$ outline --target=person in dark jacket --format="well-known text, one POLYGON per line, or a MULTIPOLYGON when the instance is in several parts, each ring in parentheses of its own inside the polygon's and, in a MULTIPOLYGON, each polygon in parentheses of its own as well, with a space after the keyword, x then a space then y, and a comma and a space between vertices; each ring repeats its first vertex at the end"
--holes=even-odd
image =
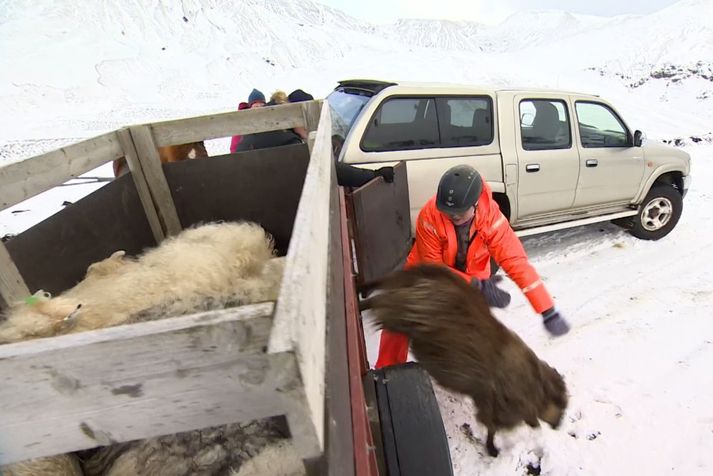
POLYGON ((361 187, 373 179, 382 176, 387 183, 392 183, 394 178, 394 171, 393 167, 383 167, 375 170, 359 168, 342 162, 335 162, 337 179, 338 185, 349 187, 361 187))
MULTIPOLYGON (((242 110, 256 108, 265 106, 265 97, 263 93, 255 88, 251 92, 248 98, 248 102, 241 102, 238 107, 238 110, 242 110)), ((231 139, 230 152, 233 153, 237 152, 240 141, 244 138, 241 136, 233 136, 231 139)))
MULTIPOLYGON (((236 151, 243 151, 303 143, 307 138, 307 130, 303 127, 297 127, 292 129, 274 131, 252 134, 243 138, 240 142, 236 151)), ((338 185, 350 187, 360 187, 377 177, 383 177, 387 183, 393 182, 394 174, 394 167, 382 167, 376 170, 364 169, 340 162, 335 162, 338 185)), ((314 100, 313 96, 299 88, 290 93, 287 97, 288 103, 295 103, 314 100)))
POLYGON ((261 149, 295 144, 299 144, 303 142, 299 135, 291 130, 278 130, 251 134, 243 137, 237 147, 236 152, 261 149))

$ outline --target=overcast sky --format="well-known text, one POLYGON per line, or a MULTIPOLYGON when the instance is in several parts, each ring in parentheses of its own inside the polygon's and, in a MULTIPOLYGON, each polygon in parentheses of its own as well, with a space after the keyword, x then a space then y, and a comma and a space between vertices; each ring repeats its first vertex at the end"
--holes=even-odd
POLYGON ((427 18, 474 21, 492 24, 498 23, 515 11, 558 9, 574 13, 604 16, 611 16, 623 14, 644 14, 659 10, 676 2, 675 0, 496 0, 328 0, 313 0, 340 10, 352 16, 375 23, 389 23, 399 18, 427 18))

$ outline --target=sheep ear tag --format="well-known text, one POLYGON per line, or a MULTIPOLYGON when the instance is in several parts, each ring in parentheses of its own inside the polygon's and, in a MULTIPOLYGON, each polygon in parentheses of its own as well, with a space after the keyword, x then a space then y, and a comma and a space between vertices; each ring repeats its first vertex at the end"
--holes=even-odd
POLYGON ((42 290, 38 290, 35 294, 28 296, 24 299, 25 304, 29 306, 36 304, 42 299, 51 299, 52 297, 50 293, 42 290))

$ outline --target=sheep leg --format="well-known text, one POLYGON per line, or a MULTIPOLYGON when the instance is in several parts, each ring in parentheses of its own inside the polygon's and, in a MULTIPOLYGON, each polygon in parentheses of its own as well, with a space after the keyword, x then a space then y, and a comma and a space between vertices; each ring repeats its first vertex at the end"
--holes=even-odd
POLYGON ((373 307, 373 298, 367 298, 369 299, 360 300, 358 303, 358 308, 360 312, 370 309, 373 307))
POLYGON ((495 429, 491 428, 488 428, 486 443, 486 447, 489 455, 492 457, 497 457, 499 454, 499 450, 495 447, 494 443, 494 439, 495 429))
POLYGON ((536 418, 538 417, 530 417, 525 420, 525 423, 532 428, 538 428, 540 425, 539 420, 536 418))

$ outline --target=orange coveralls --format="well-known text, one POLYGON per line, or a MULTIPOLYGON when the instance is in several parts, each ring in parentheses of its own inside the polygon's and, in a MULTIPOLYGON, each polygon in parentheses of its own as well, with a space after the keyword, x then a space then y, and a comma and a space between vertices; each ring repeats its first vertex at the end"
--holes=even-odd
MULTIPOLYGON (((491 255, 523 292, 537 314, 554 307, 554 303, 538 274, 529 262, 523 246, 493 199, 491 189, 483 179, 483 189, 479 198, 475 215, 470 228, 470 236, 475 235, 468 249, 465 272, 454 269, 457 251, 457 239, 454 225, 448 217, 437 209, 435 196, 426 203, 419 214, 416 226, 416 238, 406 262, 406 268, 421 263, 441 263, 449 266, 451 270, 470 282, 471 278, 486 279, 490 277, 490 259, 491 255)), ((407 362, 409 340, 405 335, 382 330, 379 351, 376 368, 407 362)))

